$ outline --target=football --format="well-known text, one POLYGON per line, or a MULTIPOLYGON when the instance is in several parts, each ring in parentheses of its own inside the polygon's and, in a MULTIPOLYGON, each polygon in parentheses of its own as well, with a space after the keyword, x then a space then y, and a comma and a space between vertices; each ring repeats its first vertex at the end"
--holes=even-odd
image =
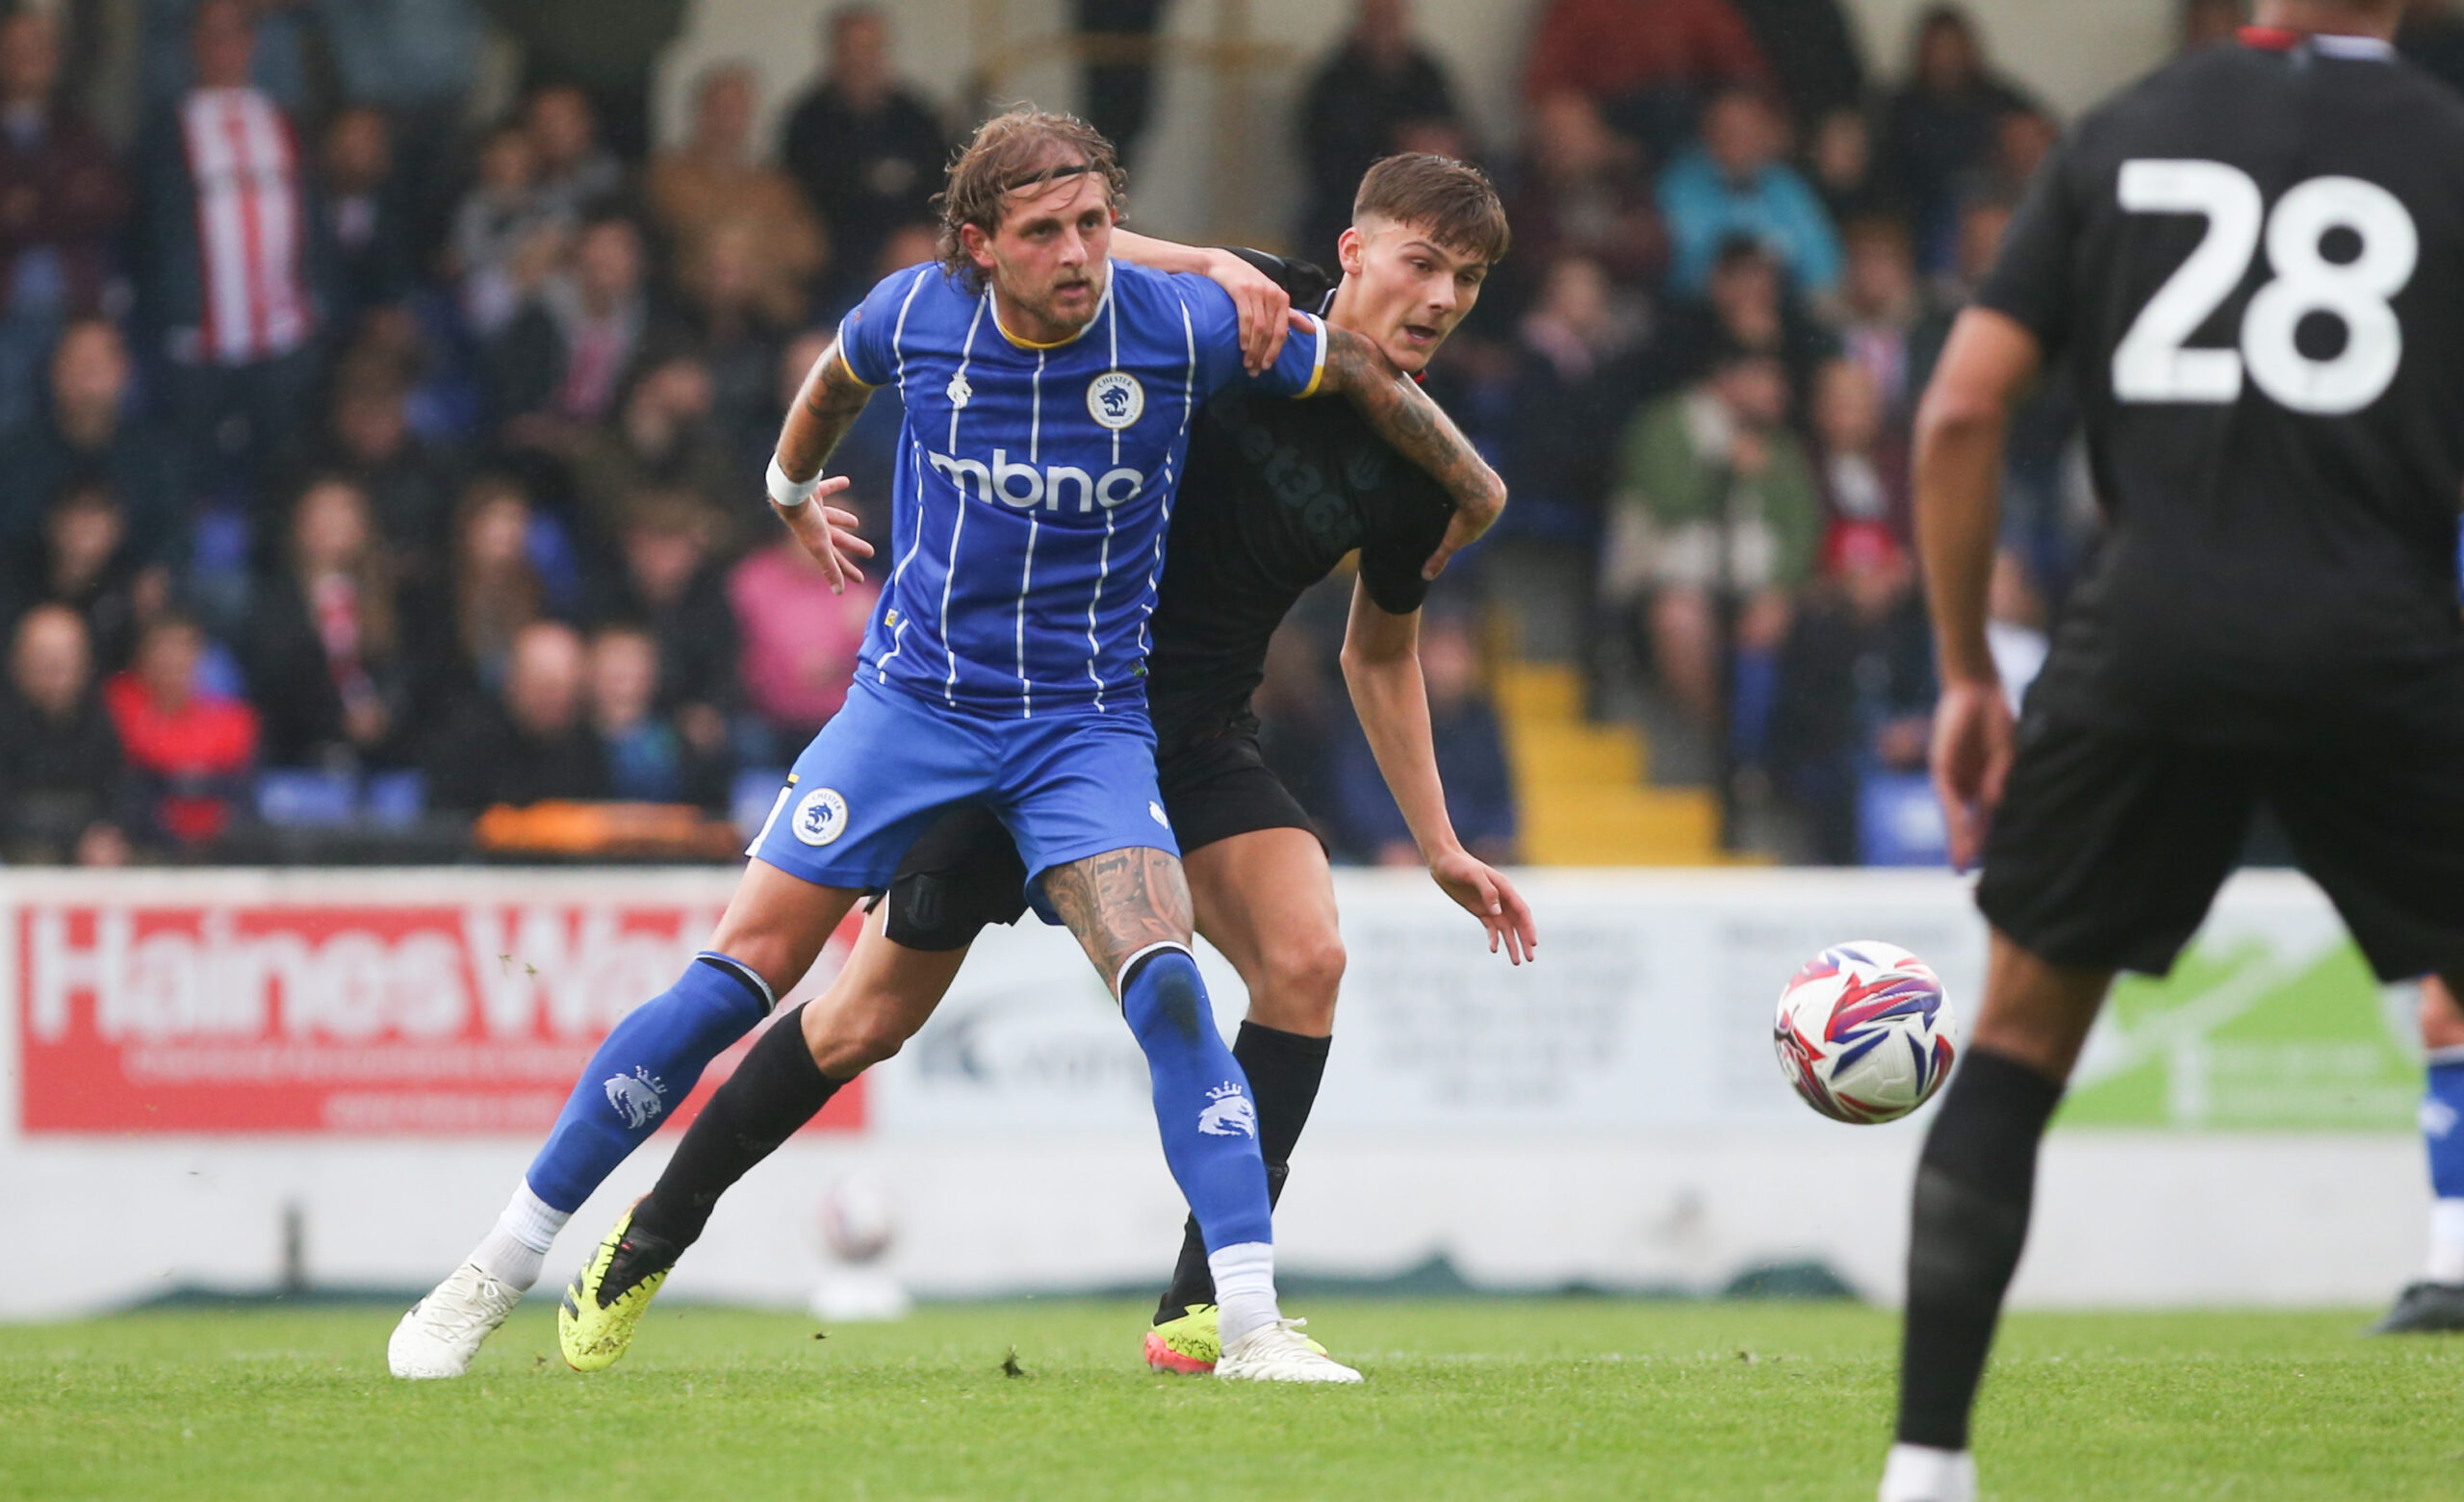
POLYGON ((1861 1125, 1892 1121, 1923 1106, 1948 1076, 1955 1055, 1952 1007, 1937 975, 1909 951, 1880 941, 1858 941, 1827 949, 1797 971, 1780 996, 1773 1040, 1782 1073, 1809 1106, 1835 1120, 1861 1125))

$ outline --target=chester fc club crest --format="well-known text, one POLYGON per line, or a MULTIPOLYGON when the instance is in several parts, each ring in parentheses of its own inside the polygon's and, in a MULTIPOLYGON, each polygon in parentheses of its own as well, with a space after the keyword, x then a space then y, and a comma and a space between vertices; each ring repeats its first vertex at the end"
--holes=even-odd
POLYGON ((1116 432, 1135 423, 1142 414, 1145 400, 1142 387, 1134 375, 1118 370, 1111 370, 1098 375, 1088 387, 1087 402, 1091 417, 1103 427, 1116 432))
POLYGON ((848 821, 848 806, 843 797, 832 788, 816 788, 806 794, 795 807, 791 827, 794 834, 803 843, 815 847, 828 846, 845 831, 848 821))

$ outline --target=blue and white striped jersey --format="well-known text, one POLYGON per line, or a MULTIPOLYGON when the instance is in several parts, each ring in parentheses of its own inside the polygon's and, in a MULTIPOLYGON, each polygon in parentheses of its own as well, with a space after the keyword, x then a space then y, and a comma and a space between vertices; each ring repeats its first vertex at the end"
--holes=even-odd
MULTIPOLYGON (((1210 280, 1113 262, 1094 319, 1071 341, 1039 347, 1002 329, 995 293, 972 294, 935 263, 892 273, 841 321, 837 347, 858 381, 898 385, 907 409, 896 469, 888 579, 860 658, 860 674, 922 698, 985 713, 1028 717, 1067 708, 1136 709, 1142 705, 1146 628, 1194 415, 1218 389, 1245 381, 1233 301, 1210 280)), ((1314 395, 1322 374, 1327 336, 1321 321, 1313 339, 1296 333, 1255 388, 1286 395, 1314 395)))

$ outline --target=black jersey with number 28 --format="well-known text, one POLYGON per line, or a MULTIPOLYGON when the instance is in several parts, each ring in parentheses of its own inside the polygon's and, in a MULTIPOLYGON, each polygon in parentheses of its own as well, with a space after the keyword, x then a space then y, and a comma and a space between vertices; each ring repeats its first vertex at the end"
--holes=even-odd
POLYGON ((2095 486, 2111 525, 2095 562, 2066 609, 2031 713, 2196 741, 2290 744, 2358 732, 2464 743, 2464 626, 2457 610, 2458 501, 2464 491, 2464 103, 2374 40, 2251 31, 2160 71, 2089 115, 2034 182, 1978 299, 2067 357, 2085 416, 2095 486))
MULTIPOLYGON (((1162 757, 1241 721, 1262 675, 1270 639, 1297 598, 1357 548, 1362 580, 1377 607, 1397 616, 1420 609, 1428 589, 1420 573, 1443 538, 1454 506, 1439 483, 1393 450, 1344 399, 1247 396, 1235 391, 1216 397, 1198 416, 1171 521, 1148 658, 1148 699, 1162 757)), ((1332 291, 1324 274, 1313 266, 1243 250, 1243 257, 1281 284, 1298 309, 1321 310, 1332 291)))

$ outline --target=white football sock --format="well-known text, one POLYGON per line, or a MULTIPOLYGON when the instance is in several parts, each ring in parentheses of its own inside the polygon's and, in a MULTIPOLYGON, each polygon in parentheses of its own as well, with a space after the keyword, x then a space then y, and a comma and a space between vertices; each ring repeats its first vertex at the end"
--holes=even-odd
POLYGON ((518 1289, 527 1290, 538 1281, 543 1268, 545 1256, 572 1212, 553 1209, 531 1191, 526 1181, 521 1183, 494 1229, 483 1238, 469 1260, 489 1275, 518 1289))
POLYGON ((1226 1348, 1250 1332, 1280 1319, 1273 1281, 1272 1247, 1264 1241, 1234 1244, 1209 1254, 1208 1260, 1216 1289, 1220 1345, 1226 1348))
POLYGON ((2441 1198, 2433 1203, 2429 1218, 2429 1246, 2425 1275, 2429 1282, 2450 1285, 2464 1285, 2464 1199, 2441 1198))
POLYGON ((1879 1492, 1879 1502, 1976 1502, 1976 1466, 1971 1453, 1897 1442, 1890 1449, 1879 1492))

